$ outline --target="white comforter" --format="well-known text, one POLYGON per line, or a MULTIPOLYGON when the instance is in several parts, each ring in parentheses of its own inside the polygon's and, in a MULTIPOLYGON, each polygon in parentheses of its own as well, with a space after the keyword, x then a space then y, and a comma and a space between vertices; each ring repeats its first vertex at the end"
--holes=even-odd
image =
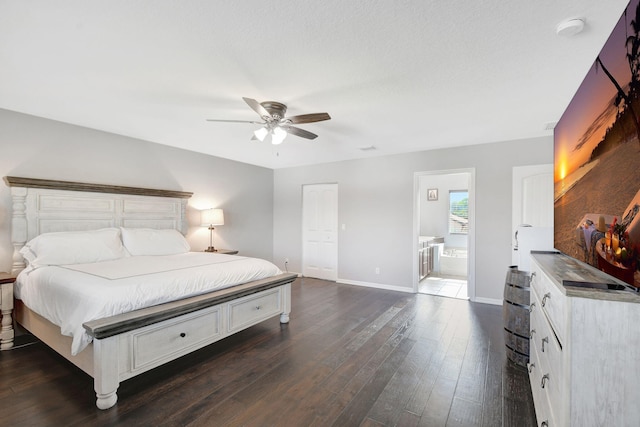
POLYGON ((81 325, 86 322, 207 292, 280 274, 280 270, 270 262, 261 259, 219 254, 190 252, 184 254, 164 256, 136 256, 98 263, 28 268, 20 273, 16 281, 15 294, 29 308, 60 327, 62 334, 73 338, 71 351, 74 356, 84 349, 92 340, 81 325))

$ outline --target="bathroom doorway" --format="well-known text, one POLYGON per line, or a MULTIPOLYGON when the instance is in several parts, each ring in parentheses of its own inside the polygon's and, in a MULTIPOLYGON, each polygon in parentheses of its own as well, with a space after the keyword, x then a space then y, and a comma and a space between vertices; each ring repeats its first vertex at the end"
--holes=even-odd
POLYGON ((424 293, 454 298, 475 300, 474 270, 475 262, 474 244, 475 238, 475 209, 475 169, 462 169, 414 173, 414 243, 415 247, 414 292, 424 293))

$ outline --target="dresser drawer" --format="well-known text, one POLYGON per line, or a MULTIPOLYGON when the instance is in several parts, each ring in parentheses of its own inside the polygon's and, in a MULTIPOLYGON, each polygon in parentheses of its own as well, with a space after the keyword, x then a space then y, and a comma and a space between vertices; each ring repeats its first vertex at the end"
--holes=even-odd
POLYGON ((131 371, 145 369, 162 364, 165 360, 169 360, 215 341, 221 334, 221 318, 219 305, 205 310, 196 312, 171 319, 149 326, 131 335, 131 371))
POLYGON ((557 287, 534 263, 531 279, 531 287, 537 297, 536 305, 545 313, 560 343, 562 343, 566 334, 565 328, 566 304, 566 298, 557 287))
POLYGON ((535 408, 537 421, 537 425, 540 426, 550 427, 556 425, 552 417, 550 403, 544 390, 538 387, 533 387, 534 384, 539 384, 541 376, 540 371, 533 360, 529 364, 529 378, 532 385, 532 392, 535 408))
POLYGON ((557 421, 558 419, 553 410, 558 401, 553 401, 553 394, 549 393, 549 389, 540 387, 541 382, 544 374, 542 369, 540 369, 540 362, 534 358, 532 350, 531 361, 528 367, 532 394, 536 411, 537 425, 547 427, 560 426, 561 424, 557 421))
POLYGON ((537 394, 536 411, 541 404, 549 425, 559 425, 558 421, 563 419, 564 415, 563 395, 564 383, 564 362, 562 349, 554 334, 553 330, 548 322, 547 315, 543 312, 538 295, 534 293, 533 298, 534 304, 530 314, 531 334, 530 346, 531 352, 530 376, 532 393, 537 394))
POLYGON ((548 427, 558 425, 554 419, 552 411, 552 402, 550 401, 549 390, 541 387, 542 376, 544 375, 544 368, 542 365, 540 358, 540 353, 532 342, 530 356, 530 361, 527 367, 531 386, 531 390, 534 403, 537 421, 537 426, 544 426, 548 427))
POLYGON ((260 322, 282 311, 281 296, 281 288, 275 288, 251 295, 241 299, 229 303, 228 310, 229 321, 228 322, 228 329, 230 332, 244 328, 252 324, 260 322))

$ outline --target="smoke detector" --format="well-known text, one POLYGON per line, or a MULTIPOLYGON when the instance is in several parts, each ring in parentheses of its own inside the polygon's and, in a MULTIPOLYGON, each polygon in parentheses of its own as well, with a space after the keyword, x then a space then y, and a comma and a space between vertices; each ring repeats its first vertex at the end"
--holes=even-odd
POLYGON ((576 18, 570 19, 563 21, 557 25, 556 29, 556 33, 561 36, 569 37, 577 34, 583 31, 585 23, 583 19, 576 18))

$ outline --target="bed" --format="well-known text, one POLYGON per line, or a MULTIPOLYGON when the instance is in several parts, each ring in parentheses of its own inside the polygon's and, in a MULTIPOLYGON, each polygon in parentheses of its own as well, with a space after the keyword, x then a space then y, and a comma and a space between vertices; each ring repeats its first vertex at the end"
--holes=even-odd
MULTIPOLYGON (((160 236, 180 245, 176 236, 187 233, 186 206, 191 193, 16 177, 4 177, 12 196, 12 241, 13 247, 12 274, 17 274, 14 318, 19 324, 93 378, 97 408, 108 409, 116 404, 119 383, 273 317, 280 316, 280 323, 288 323, 291 306, 291 284, 297 276, 267 266, 265 271, 255 272, 245 257, 201 253, 147 254, 143 250, 152 250, 159 245, 145 245, 145 236, 160 236), (83 292, 71 286, 77 276, 84 277, 84 286, 93 286, 88 294, 111 295, 109 290, 122 282, 134 283, 141 301, 131 297, 131 310, 119 308, 82 314, 71 326, 60 325, 51 313, 61 311, 42 287, 40 299, 50 302, 51 310, 36 308, 30 281, 37 281, 39 274, 46 278, 42 283, 57 282, 69 285, 67 292, 78 300, 69 305, 90 306, 81 299, 83 292), (90 250, 53 251, 53 257, 76 256, 78 261, 69 266, 63 261, 32 257, 34 245, 59 247, 58 237, 84 239, 87 235, 99 235, 90 250), (98 264, 91 256, 104 239, 111 243, 115 234, 127 245, 126 257, 100 258, 98 264), (182 290, 185 279, 208 286, 213 280, 206 273, 233 279, 219 287, 182 290), (173 289, 186 293, 178 295, 158 292, 154 281, 161 276, 173 276, 173 289), (224 265, 232 266, 233 274, 218 271, 224 265), (50 270, 56 274, 44 276, 50 270), (116 313, 103 316, 99 313, 116 313)), ((271 264, 256 259, 257 264, 271 264)))

